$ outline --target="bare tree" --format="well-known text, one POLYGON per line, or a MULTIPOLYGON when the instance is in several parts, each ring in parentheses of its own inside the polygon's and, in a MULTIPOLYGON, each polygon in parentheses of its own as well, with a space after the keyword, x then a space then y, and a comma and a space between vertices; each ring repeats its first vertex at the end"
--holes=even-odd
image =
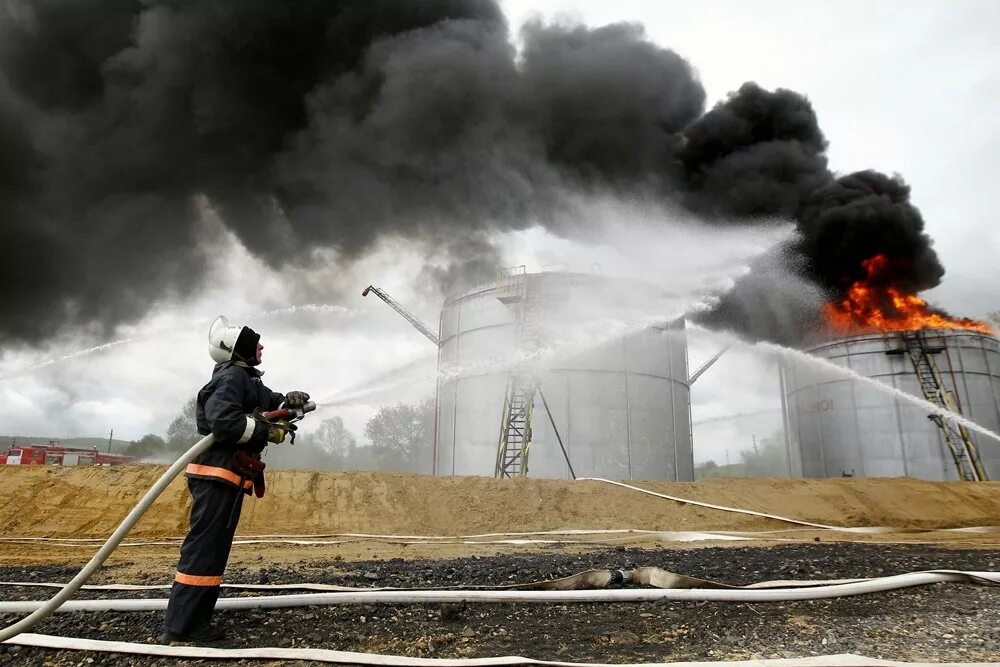
POLYGON ((377 467, 366 459, 365 455, 370 453, 371 448, 358 446, 355 436, 346 428, 341 417, 335 416, 322 421, 315 431, 298 433, 293 445, 289 437, 283 444, 269 446, 265 453, 267 464, 275 468, 309 470, 342 470, 373 469, 377 467))
POLYGON ((160 436, 153 434, 146 434, 140 440, 131 442, 125 451, 125 455, 141 458, 159 458, 164 456, 166 452, 166 443, 160 436))
POLYGON ((433 443, 434 415, 434 400, 426 400, 416 405, 401 403, 381 408, 365 425, 365 435, 371 442, 377 458, 383 467, 389 469, 399 469, 417 472, 429 472, 427 463, 433 443))
POLYGON ((350 458, 357 446, 356 438, 345 427, 342 417, 336 416, 327 419, 322 422, 312 437, 312 444, 321 449, 328 455, 344 461, 350 458))
POLYGON ((777 477, 788 476, 787 465, 787 455, 783 440, 783 433, 779 432, 768 438, 762 439, 759 445, 755 444, 753 449, 744 450, 740 452, 743 466, 742 476, 751 477, 777 477))
POLYGON ((196 397, 192 397, 183 405, 178 414, 167 428, 165 448, 174 453, 181 453, 189 449, 202 438, 197 430, 196 419, 196 397))

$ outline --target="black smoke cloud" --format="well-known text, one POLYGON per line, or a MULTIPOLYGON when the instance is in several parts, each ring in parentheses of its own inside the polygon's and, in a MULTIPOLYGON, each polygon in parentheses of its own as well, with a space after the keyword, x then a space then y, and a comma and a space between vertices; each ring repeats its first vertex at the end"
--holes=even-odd
POLYGON ((623 24, 593 29, 578 27, 553 27, 531 22, 522 30, 525 46, 521 71, 523 112, 531 130, 543 148, 546 159, 571 171, 581 182, 633 190, 642 183, 656 184, 660 193, 675 190, 675 183, 661 181, 677 177, 676 155, 683 140, 682 130, 703 111, 705 95, 688 62, 675 53, 646 42, 640 26, 623 24))
POLYGON ((870 278, 862 262, 879 254, 887 259, 886 266, 870 284, 875 287, 891 287, 911 293, 937 286, 944 274, 944 269, 934 251, 920 212, 910 201, 909 187, 898 176, 892 177, 873 171, 863 171, 833 179, 805 197, 794 210, 798 234, 796 240, 784 243, 756 263, 748 275, 740 279, 730 291, 722 295, 714 308, 695 317, 704 325, 733 331, 753 340, 767 340, 793 346, 824 333, 826 326, 822 315, 824 303, 841 300, 854 282, 870 278))
POLYGON ((931 240, 924 232, 924 223, 919 210, 910 203, 910 188, 898 177, 890 177, 874 171, 863 171, 843 177, 817 190, 806 199, 798 213, 798 227, 802 236, 800 250, 803 255, 812 258, 811 274, 819 284, 843 290, 854 282, 868 277, 861 262, 878 254, 884 255, 890 264, 884 278, 890 285, 913 293, 936 286, 944 274, 944 270, 931 246, 931 240))
POLYGON ((201 212, 196 202, 205 200, 250 251, 277 267, 304 249, 327 245, 349 259, 367 250, 378 236, 398 233, 449 248, 457 260, 436 274, 440 279, 461 279, 495 261, 483 240, 491 230, 519 228, 531 219, 553 220, 563 193, 576 187, 668 190, 664 178, 683 127, 700 113, 705 93, 683 58, 648 42, 636 25, 596 29, 537 25, 525 30, 525 53, 518 61, 500 6, 491 0, 384 0, 273 2, 266 0, 96 0, 86 3, 10 0, 0 13, 0 73, 14 110, 0 109, 0 134, 5 148, 0 216, 7 245, 18 257, 0 264, 3 296, 18 314, 0 321, 0 341, 31 341, 62 329, 90 325, 105 328, 140 317, 159 298, 196 289, 206 260, 198 239, 201 212))
POLYGON ((827 144, 811 106, 803 96, 788 90, 767 91, 752 83, 746 83, 726 101, 719 104, 691 125, 685 132, 686 143, 679 156, 684 166, 689 192, 687 199, 694 208, 726 217, 744 218, 794 215, 805 196, 831 179, 824 154, 827 144))
MULTIPOLYGON (((576 231, 558 214, 570 193, 587 192, 662 198, 720 223, 783 217, 798 218, 803 238, 782 252, 791 270, 827 289, 843 284, 842 269, 862 253, 890 247, 909 284, 928 287, 940 278, 939 267, 902 183, 875 174, 835 179, 826 166, 826 142, 807 99, 791 91, 767 91, 750 82, 704 116, 705 92, 687 60, 646 40, 641 25, 621 24, 598 28, 530 23, 521 32, 523 49, 516 53, 500 6, 492 0, 356 0, 352 1, 190 0, 8 0, 0 9, 0 219, 6 245, 0 279, 7 314, 0 321, 0 342, 32 342, 71 327, 106 328, 141 317, 158 298, 187 294, 201 283, 209 249, 199 242, 204 200, 251 252, 276 267, 314 247, 330 247, 347 260, 366 252, 379 237, 392 234, 422 240, 454 259, 426 273, 433 281, 462 283, 487 272, 498 261, 489 235, 541 221, 563 235, 576 231), (912 231, 909 245, 895 235, 912 231)), ((706 318, 759 338, 762 316, 740 319, 740 284, 706 318)), ((794 306, 776 304, 787 320, 794 306)))
POLYGON ((869 170, 838 177, 829 171, 824 153, 827 145, 810 104, 803 96, 783 89, 770 93, 749 82, 685 130, 688 141, 679 155, 686 168, 689 190, 686 200, 692 208, 726 220, 744 221, 778 216, 796 220, 797 238, 776 248, 755 263, 750 273, 722 295, 714 308, 695 317, 704 325, 732 330, 750 339, 796 344, 823 330, 822 307, 825 302, 841 299, 853 282, 867 277, 862 262, 876 255, 885 255, 889 263, 881 278, 887 284, 912 293, 938 285, 944 273, 918 210, 910 201, 910 189, 902 180, 869 170))

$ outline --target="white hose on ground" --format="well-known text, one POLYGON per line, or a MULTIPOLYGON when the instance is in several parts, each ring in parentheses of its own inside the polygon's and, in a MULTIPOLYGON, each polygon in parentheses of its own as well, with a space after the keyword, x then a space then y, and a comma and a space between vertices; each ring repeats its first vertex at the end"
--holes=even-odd
POLYGON ((158 497, 188 463, 214 443, 214 436, 210 434, 202 439, 176 460, 148 491, 142 499, 125 518, 106 542, 76 576, 61 589, 56 595, 33 610, 29 616, 6 628, 0 630, 0 643, 28 630, 58 609, 83 585, 106 560, 158 497))
MULTIPOLYGON (((752 540, 756 539, 781 540, 770 536, 812 531, 812 528, 795 528, 754 531, 678 531, 624 528, 620 529, 570 529, 547 531, 494 533, 452 536, 428 535, 399 535, 347 533, 269 535, 246 535, 234 539, 233 546, 268 544, 317 545, 335 545, 368 540, 396 544, 462 544, 471 545, 555 543, 580 544, 612 543, 631 540, 654 539, 661 541, 688 542, 710 540, 752 540), (610 535, 620 536, 602 540, 593 538, 557 540, 545 539, 494 539, 502 537, 518 538, 576 536, 591 536, 610 535)), ((831 532, 891 534, 946 533, 983 534, 1000 533, 1000 525, 950 528, 924 528, 881 526, 857 527, 830 527, 824 530, 831 532)), ((65 538, 24 536, 20 537, 0 537, 0 544, 28 544, 60 548, 73 547, 88 548, 102 542, 105 538, 65 538)), ((118 547, 179 546, 184 537, 167 536, 153 539, 124 541, 118 547)), ((753 511, 713 506, 719 509, 749 513, 753 511)), ((680 502, 699 503, 678 498, 680 502)), ((929 543, 911 541, 907 543, 929 543)))
POLYGON ((876 533, 887 532, 894 529, 881 527, 843 527, 817 523, 749 510, 713 504, 659 493, 621 482, 600 478, 579 478, 575 481, 597 481, 625 488, 646 494, 687 504, 723 511, 767 518, 783 522, 815 528, 847 532, 876 533))
POLYGON ((316 648, 289 648, 267 647, 236 649, 146 644, 32 634, 24 634, 14 642, 19 645, 64 650, 78 650, 184 659, 211 660, 280 660, 282 665, 294 660, 296 665, 303 661, 366 667, 501 667, 515 665, 530 665, 544 667, 697 667, 788 667, 792 665, 804 667, 989 667, 989 663, 948 663, 904 662, 872 658, 851 654, 840 654, 793 658, 654 663, 581 663, 541 660, 518 656, 502 656, 479 658, 428 658, 353 652, 316 648))
MULTIPOLYGON (((775 602, 822 599, 859 595, 943 582, 977 582, 1000 585, 1000 572, 971 572, 939 570, 904 574, 856 582, 806 588, 763 589, 616 589, 549 591, 473 590, 401 591, 387 590, 223 598, 218 600, 215 609, 264 609, 352 604, 418 604, 472 602, 487 603, 555 603, 681 601, 751 602, 775 602)), ((119 612, 160 611, 166 609, 167 599, 107 599, 70 601, 58 609, 63 612, 90 611, 115 611, 119 612)), ((35 609, 43 603, 35 601, 0 601, 0 613, 22 613, 35 609)))

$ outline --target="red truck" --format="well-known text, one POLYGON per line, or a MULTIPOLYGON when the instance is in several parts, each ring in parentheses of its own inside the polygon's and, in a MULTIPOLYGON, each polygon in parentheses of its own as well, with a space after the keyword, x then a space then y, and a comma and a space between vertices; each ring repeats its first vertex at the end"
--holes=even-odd
POLYGON ((45 445, 37 444, 25 446, 10 446, 0 462, 9 465, 112 465, 127 463, 135 460, 135 457, 102 453, 95 448, 89 449, 64 448, 55 443, 51 442, 45 445))

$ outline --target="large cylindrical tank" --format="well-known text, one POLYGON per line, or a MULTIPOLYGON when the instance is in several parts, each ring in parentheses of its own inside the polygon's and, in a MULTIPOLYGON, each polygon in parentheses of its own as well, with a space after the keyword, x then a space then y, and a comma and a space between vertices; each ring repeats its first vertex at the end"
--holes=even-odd
MULTIPOLYGON (((807 363, 782 363, 781 380, 791 475, 814 478, 847 476, 880 477, 905 476, 939 481, 960 479, 959 469, 938 423, 928 418, 928 410, 867 384, 807 363)), ((957 409, 968 419, 995 432, 1000 432, 1000 343, 992 336, 964 330, 922 331, 923 350, 938 370, 945 389, 952 392, 957 409)), ((912 358, 907 354, 905 341, 899 333, 874 333, 838 339, 813 346, 806 352, 920 398, 924 396, 912 358)), ((970 430, 970 435, 989 478, 1000 479, 1000 443, 970 430)), ((960 443, 959 434, 953 434, 953 442, 960 443)))
MULTIPOLYGON (((534 298, 542 325, 537 348, 543 352, 532 365, 575 474, 616 479, 693 480, 693 467, 686 339, 683 320, 634 322, 640 312, 647 317, 669 301, 665 293, 647 284, 583 274, 553 272, 523 275, 528 304, 534 298)), ((523 303, 506 301, 496 285, 489 285, 448 298, 441 314, 434 471, 443 475, 493 475, 500 438, 504 401, 513 360, 537 350, 523 348, 524 331, 518 324, 523 303)), ((540 396, 536 396, 528 471, 530 477, 568 478, 571 474, 540 396)))

